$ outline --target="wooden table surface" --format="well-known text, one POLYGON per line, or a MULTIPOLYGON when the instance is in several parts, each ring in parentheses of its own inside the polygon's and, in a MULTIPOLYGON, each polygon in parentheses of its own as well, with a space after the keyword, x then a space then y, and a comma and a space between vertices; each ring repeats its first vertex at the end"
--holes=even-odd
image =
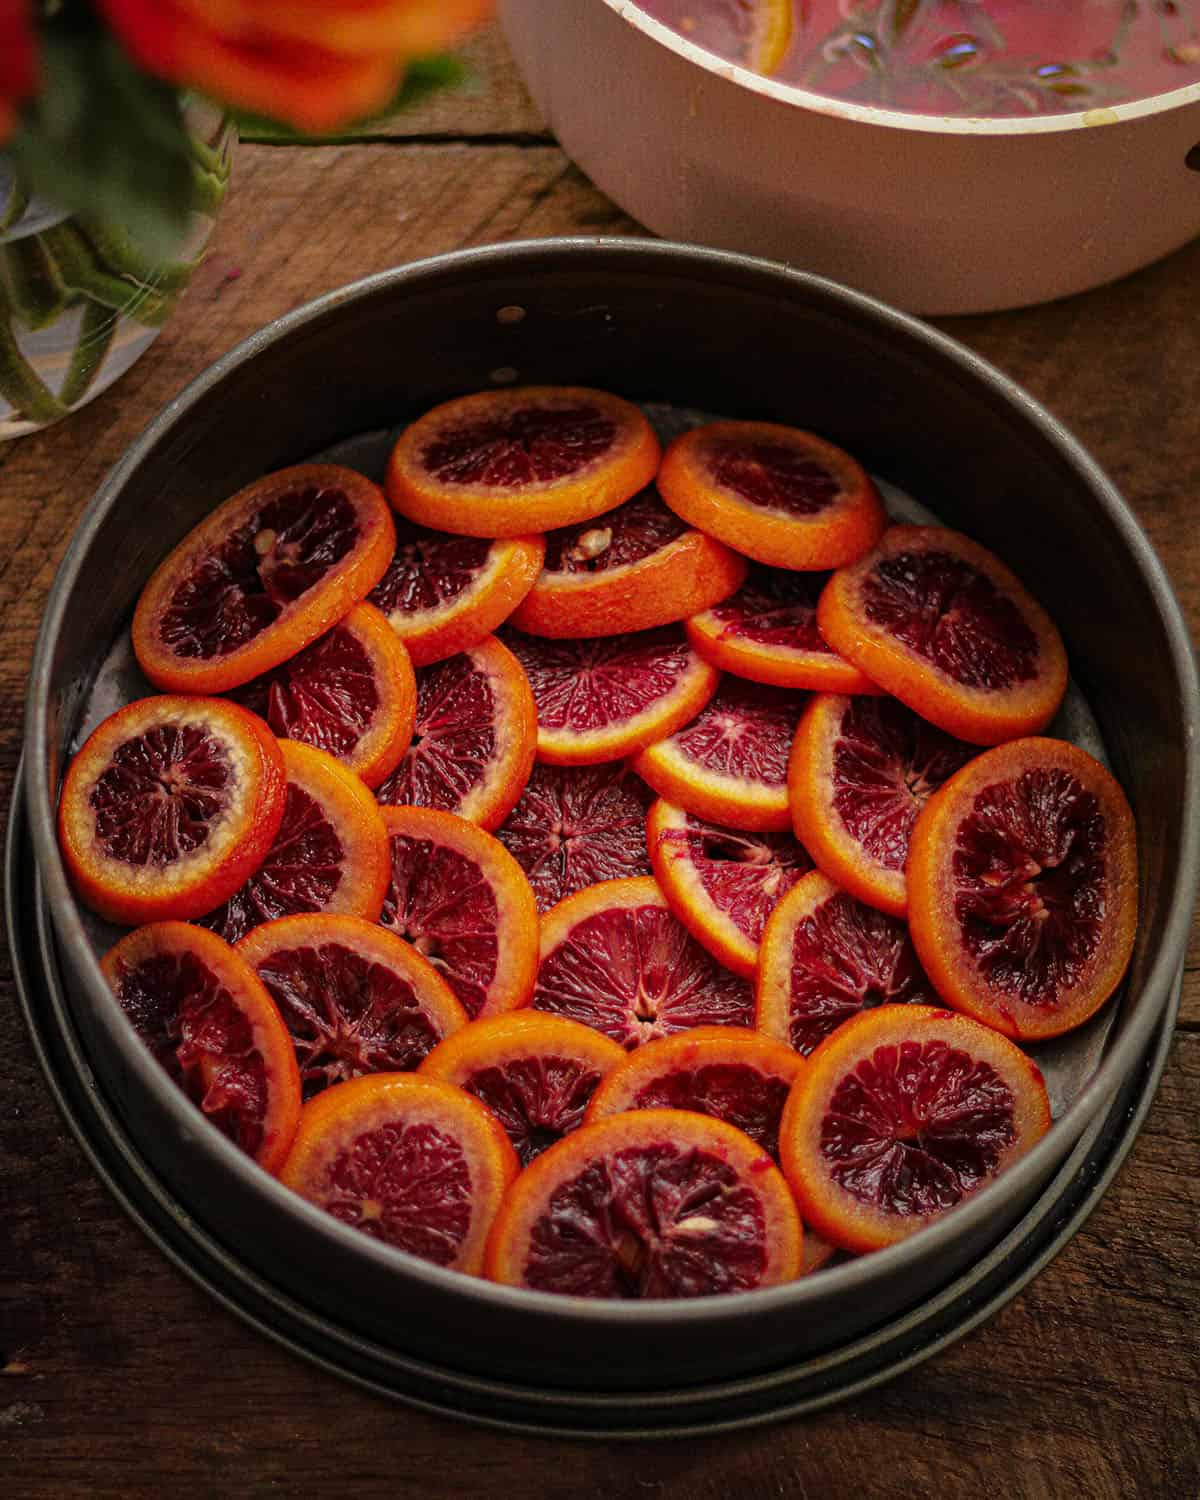
MULTIPOLYGON (((741 1435, 668 1444, 604 1445, 514 1437, 427 1416, 374 1398, 286 1354, 227 1314, 165 1261, 111 1202, 57 1115, 14 1008, 6 960, 0 1002, 0 1492, 17 1500, 297 1494, 408 1497, 606 1496, 606 1500, 773 1500, 789 1496, 999 1496, 1110 1499, 1200 1494, 1200 1362, 1197 1350, 1200 1206, 1200 933, 1193 931, 1180 1026, 1157 1100, 1129 1159, 1099 1209, 1056 1261, 985 1327, 897 1381, 831 1411, 741 1435)), ((157 344, 114 389, 59 427, 0 447, 0 791, 6 802, 17 759, 24 678, 48 588, 74 523, 102 476, 152 415, 211 361, 270 319, 349 280, 423 255, 514 237, 639 231, 568 162, 526 98, 494 32, 474 43, 475 79, 465 91, 435 99, 370 141, 296 147, 243 144, 210 255, 157 344)), ((1024 385, 1067 422, 1121 486, 1167 565, 1195 630, 1200 607, 1200 241, 1122 283, 1045 308, 938 322, 1024 385)))

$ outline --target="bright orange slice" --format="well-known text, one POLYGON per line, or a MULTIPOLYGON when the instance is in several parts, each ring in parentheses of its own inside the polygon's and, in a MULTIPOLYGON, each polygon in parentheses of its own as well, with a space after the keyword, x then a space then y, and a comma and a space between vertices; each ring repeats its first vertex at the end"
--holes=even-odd
POLYGON ((495 1015, 528 1004, 538 965, 538 917, 533 893, 519 865, 497 840, 472 823, 448 813, 415 807, 382 808, 389 844, 389 875, 380 922, 411 944, 436 967, 471 1019, 495 1015))
POLYGON ((913 831, 907 870, 912 941, 944 1001, 1012 1037, 1031 1040, 1053 1037, 1078 1026, 1099 1010, 1119 984, 1129 961, 1137 926, 1138 876, 1135 824, 1127 800, 1111 774, 1086 752, 1064 741, 1035 738, 1014 741, 977 757, 944 784, 925 805, 913 831))
POLYGON ((654 875, 673 911, 693 935, 721 964, 748 978, 754 978, 762 933, 770 913, 799 877, 813 867, 806 850, 790 834, 742 832, 711 823, 660 799, 650 809, 646 828, 647 844, 654 875))
POLYGON ((917 959, 905 922, 862 903, 815 870, 801 877, 776 907, 765 925, 758 965, 755 1026, 760 1031, 807 1055, 831 1032, 860 1011, 882 1003, 933 1002, 939 999, 917 959))
POLYGON ((803 1059, 790 1048, 749 1029, 725 1026, 701 1027, 649 1042, 627 1056, 601 1083, 588 1107, 587 1123, 625 1111, 653 1108, 688 1110, 721 1119, 743 1131, 778 1163, 778 1126, 791 1086, 803 1066, 803 1059))
POLYGON ((278 1172, 290 1148, 300 1115, 301 1085, 291 1039, 275 1005, 248 963, 218 936, 187 922, 166 921, 143 926, 125 936, 103 959, 100 967, 119 1004, 153 1055, 211 1123, 269 1172, 278 1172))
POLYGON ((421 527, 400 518, 397 523, 397 545, 393 560, 370 596, 406 645, 414 665, 422 666, 447 658, 478 644, 508 618, 533 586, 541 568, 545 550, 544 539, 538 535, 495 540, 458 536, 421 527))
POLYGON ((824 573, 807 573, 754 565, 746 582, 737 592, 688 620, 686 627, 689 641, 706 660, 722 671, 765 684, 824 692, 878 694, 881 690, 850 663, 835 653, 820 634, 816 620, 817 601, 828 575, 824 573))
POLYGON ((389 931, 356 917, 321 913, 286 917, 260 925, 241 939, 236 949, 255 971, 278 1008, 295 1044, 305 1096, 362 1074, 412 1070, 441 1041, 467 1024, 466 1012, 429 961, 389 931))
POLYGON ((408 654, 382 614, 369 603, 357 604, 332 630, 287 662, 233 691, 233 699, 263 717, 278 736, 308 743, 335 756, 369 786, 376 786, 395 769, 411 741, 416 702, 415 678, 408 654))
POLYGON ((888 531, 872 553, 831 576, 818 604, 818 624, 829 644, 890 693, 948 733, 973 744, 990 745, 1042 730, 1056 713, 1067 686, 1067 662, 1062 640, 1052 620, 996 556, 960 533, 936 527, 895 526, 888 531))
POLYGON ((683 1298, 753 1290, 789 1281, 801 1273, 803 1229, 785 1179, 759 1145, 725 1121, 682 1110, 650 1109, 602 1118, 564 1138, 525 1169, 504 1199, 488 1244, 485 1274, 505 1284, 581 1297, 623 1299, 683 1298))
POLYGON ((686 431, 673 441, 664 454, 657 482, 664 501, 683 519, 757 561, 784 568, 814 570, 837 568, 862 556, 878 541, 887 521, 875 483, 849 454, 812 434, 775 423, 720 421, 686 431))
POLYGON ((141 668, 154 685, 172 691, 206 693, 226 691, 271 670, 325 633, 377 584, 394 552, 395 534, 391 514, 380 488, 361 475, 336 465, 310 464, 284 469, 252 483, 224 502, 184 538, 155 571, 139 599, 133 622, 133 645, 141 668))
POLYGON ((555 641, 508 632, 505 637, 526 673, 537 708, 537 759, 555 765, 586 765, 621 759, 659 741, 694 718, 716 690, 719 675, 689 647, 680 628, 676 625, 635 634, 576 641, 555 641))
POLYGON ((520 1170, 506 1133, 487 1108, 463 1090, 435 1080, 404 1073, 365 1076, 331 1087, 305 1104, 293 1148, 279 1176, 286 1185, 344 1223, 423 1260, 469 1274, 480 1274, 487 1236, 503 1195, 520 1170))
POLYGON ((687 618, 733 593, 746 576, 747 562, 715 539, 688 527, 664 504, 654 489, 649 487, 617 509, 584 522, 548 533, 544 566, 533 587, 512 617, 512 624, 530 634, 554 638, 600 637, 645 630, 687 618))
POLYGON ((489 830, 497 827, 514 807, 531 773, 537 744, 537 712, 528 682, 517 658, 496 637, 489 637, 461 654, 417 671, 417 704, 412 741, 398 767, 376 791, 379 802, 386 805, 425 806, 454 813, 489 830))
POLYGON ((162 695, 130 703, 105 719, 73 758, 64 779, 58 814, 60 847, 75 889, 84 903, 111 922, 128 925, 168 918, 198 918, 234 893, 260 863, 275 836, 284 813, 285 766, 277 742, 264 723, 245 709, 220 699, 162 695))
POLYGON ((787 763, 796 726, 808 699, 807 694, 745 683, 735 678, 724 678, 715 696, 691 722, 668 738, 661 739, 637 756, 632 766, 660 796, 703 819, 731 828, 754 831, 783 831, 791 828, 787 783, 787 763))
POLYGON ((391 454, 385 484, 389 500, 402 515, 427 526, 478 537, 525 536, 586 519, 621 505, 655 476, 660 446, 643 414, 629 403, 606 392, 574 387, 526 387, 480 392, 436 406, 406 429, 391 454))
POLYGON ((933 792, 978 750, 938 729, 894 699, 819 694, 812 699, 800 720, 789 763, 788 782, 794 829, 818 866, 835 882, 866 903, 899 917, 907 913, 907 889, 904 871, 912 830, 919 812, 933 792))
POLYGON ((934 1007, 889 1005, 863 1013, 839 1028, 809 1057, 785 1108, 780 1133, 781 1160, 805 1219, 834 1244, 859 1253, 884 1248, 919 1230, 981 1189, 1032 1148, 1050 1126, 1050 1108, 1040 1070, 1014 1043, 974 1021, 934 1007))
POLYGON ((592 1028, 561 1017, 523 1010, 473 1023, 435 1048, 420 1066, 419 1073, 464 1088, 488 1106, 507 1131, 523 1167, 583 1122, 584 1112, 598 1085, 626 1056, 621 1047, 592 1028))
POLYGON ((654 879, 642 878, 603 881, 568 897, 544 915, 541 926, 541 960, 532 1002, 534 1008, 574 1019, 599 1030, 628 1049, 659 1036, 707 1024, 750 1026, 754 1002, 748 982, 718 965, 671 912, 654 879))
POLYGON ((331 912, 376 921, 381 911, 388 878, 387 832, 375 801, 361 780, 326 752, 296 741, 280 741, 287 781, 283 816, 273 842, 255 872, 227 901, 205 918, 205 924, 233 943, 261 923, 304 912, 331 912))

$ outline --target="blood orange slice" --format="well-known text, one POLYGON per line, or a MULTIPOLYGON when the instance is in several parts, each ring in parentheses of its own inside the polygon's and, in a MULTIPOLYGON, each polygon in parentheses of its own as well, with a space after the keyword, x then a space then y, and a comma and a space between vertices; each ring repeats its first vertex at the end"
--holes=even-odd
POLYGON ((603 880, 651 874, 644 833, 646 812, 653 796, 642 780, 621 763, 608 763, 593 767, 536 766, 518 802, 496 834, 521 865, 533 888, 539 911, 545 911, 570 894, 603 880))
POLYGON ((646 823, 646 839, 654 874, 674 913, 693 935, 721 964, 748 978, 754 977, 762 932, 772 910, 800 876, 813 867, 806 850, 788 833, 745 833, 705 821, 661 799, 653 804, 646 823))
POLYGON ((213 909, 240 887, 266 854, 284 813, 285 762, 266 724, 239 706, 217 699, 162 696, 135 701, 112 714, 94 731, 71 762, 64 779, 58 814, 59 840, 65 862, 80 900, 111 922, 129 925, 170 917, 195 918, 213 909))
POLYGON ((284 1184, 346 1224, 421 1259, 472 1275, 481 1272, 487 1235, 504 1193, 518 1174, 518 1161, 503 1129, 485 1106, 460 1088, 402 1072, 362 1077, 331 1087, 305 1104, 293 1148, 280 1174, 284 1184))
POLYGON ((408 749, 396 770, 377 790, 378 801, 386 805, 425 806, 454 813, 489 830, 495 828, 514 807, 530 775, 537 744, 537 714, 529 684, 517 659, 496 637, 489 637, 461 654, 418 671, 414 732, 408 749))
POLYGON ((370 596, 407 647, 414 665, 421 666, 445 659, 478 644, 508 617, 533 586, 541 568, 546 544, 539 535, 496 540, 458 536, 417 526, 400 518, 397 523, 397 546, 392 562, 370 596))
POLYGON ((380 612, 366 603, 355 606, 332 630, 290 660, 231 693, 235 700, 263 717, 278 736, 310 744, 335 756, 369 786, 378 785, 397 765, 411 741, 416 701, 415 677, 407 652, 380 612))
POLYGON ((685 520, 747 556, 769 565, 804 570, 837 568, 860 557, 877 542, 887 523, 882 503, 873 481, 849 454, 814 435, 786 426, 763 422, 719 421, 684 432, 667 447, 658 476, 658 487, 666 503, 685 520))
POLYGON ((729 59, 768 76, 778 68, 787 53, 798 20, 806 15, 807 7, 795 5, 795 0, 707 0, 703 7, 697 7, 694 0, 655 0, 651 13, 693 41, 715 53, 723 59, 729 59))
POLYGON ((269 1172, 277 1172, 290 1149, 300 1114, 301 1086, 291 1039, 275 1005, 249 965, 218 936, 185 922, 165 921, 144 926, 126 935, 102 960, 101 969, 120 1006, 159 1063, 217 1128, 269 1172))
POLYGON ((1096 1012, 1115 990, 1128 964, 1137 925, 1137 850, 1133 815, 1121 789, 1107 770, 1083 750, 1059 740, 1034 738, 1012 742, 981 755, 948 780, 927 803, 914 828, 908 866, 910 913, 914 944, 944 1001, 1010 1036, 1031 1040, 1056 1036, 1081 1024, 1096 1012))
POLYGON ((687 726, 643 751, 633 762, 633 767, 659 795, 697 816, 728 827, 757 831, 785 831, 791 828, 787 783, 787 763, 796 726, 809 695, 746 683, 726 677, 712 700, 687 726))
POLYGON ((574 641, 554 641, 507 632, 506 637, 529 680, 538 712, 537 758, 552 765, 586 765, 621 759, 662 738, 692 719, 717 689, 718 674, 689 647, 678 625, 635 634, 574 641))
POLYGON ((305 1096, 362 1074, 411 1070, 445 1038, 467 1024, 467 1015, 449 988, 427 960, 392 933, 359 918, 342 915, 308 914, 281 918, 257 927, 239 942, 236 949, 253 968, 277 1006, 294 1041, 305 1096))
POLYGON ((758 1030, 806 1054, 858 1012, 884 1003, 935 1002, 938 998, 917 957, 905 923, 855 899, 815 870, 796 882, 768 919, 761 943, 757 982, 755 1026, 758 1030))
POLYGON ((327 631, 377 584, 393 554, 396 534, 382 491, 362 475, 335 465, 311 464, 284 469, 254 482, 228 499, 187 535, 158 567, 140 596, 133 622, 133 646, 143 672, 158 687, 181 692, 222 692, 251 680, 283 662, 327 631))
POLYGON ((465 1089, 486 1104, 505 1128, 523 1166, 582 1123, 585 1110, 597 1086, 626 1056, 622 1048, 590 1027, 559 1017, 526 1010, 474 1023, 435 1048, 422 1063, 419 1072, 465 1089))
POLYGON ((746 576, 747 562, 715 539, 686 526, 662 501, 653 488, 647 488, 616 510, 547 535, 544 566, 533 587, 514 614, 511 623, 530 634, 553 638, 594 637, 644 630, 685 619, 733 593, 746 576))
POLYGON ((859 1253, 880 1249, 910 1235, 972 1195, 1032 1148, 1050 1126, 1049 1104, 1040 1071, 1011 1041, 967 1018, 926 1006, 885 1006, 854 1018, 831 1036, 809 1057, 785 1108, 780 1134, 782 1164, 806 1220, 833 1243, 859 1253))
POLYGON ((565 1016, 595 1028, 629 1049, 655 1037, 705 1024, 751 1025, 753 1009, 752 993, 746 981, 718 965, 674 916, 653 878, 602 881, 565 899, 542 917, 541 960, 532 1002, 535 1009, 565 1016))
POLYGON ((652 479, 658 467, 659 445, 646 419, 636 407, 609 393, 573 387, 527 387, 473 394, 437 406, 407 428, 392 451, 385 483, 389 499, 401 514, 424 525, 479 537, 523 536, 587 519, 622 504, 652 479))
POLYGON ((778 1135, 780 1119, 792 1084, 803 1066, 803 1060, 790 1048, 744 1027, 702 1027, 649 1042, 627 1056, 601 1083, 588 1107, 587 1123, 628 1110, 655 1108, 687 1110, 721 1119, 743 1131, 778 1164, 778 1135))
POLYGON ((644 1299, 691 1297, 752 1290, 792 1280, 801 1270, 803 1230, 785 1179, 759 1145, 725 1121, 681 1110, 652 1109, 609 1116, 570 1134, 525 1169, 504 1200, 488 1244, 485 1273, 495 1281, 542 1291, 596 1298, 644 1299))
POLYGON ((887 691, 950 734, 974 744, 991 745, 1043 729, 1058 709, 1067 684, 1067 662, 1062 640, 1052 621, 1016 578, 993 554, 959 533, 936 527, 892 527, 872 553, 830 577, 818 606, 818 626, 831 645, 887 691))
POLYGON ((794 829, 817 864, 834 881, 866 903, 899 917, 907 913, 907 889, 904 871, 912 830, 919 812, 935 789, 979 751, 926 722, 895 699, 815 695, 802 717, 792 749, 788 777, 794 829))
POLYGON ((880 689, 855 667, 831 649, 817 629, 816 612, 820 593, 829 575, 825 573, 806 573, 755 565, 744 585, 734 594, 691 618, 686 625, 688 638, 697 651, 716 668, 753 681, 777 686, 841 693, 880 693, 880 689))
POLYGON ((206 925, 234 943, 260 923, 303 912, 331 912, 377 921, 388 879, 387 833, 377 806, 361 780, 324 751, 293 741, 280 741, 287 782, 283 816, 273 842, 255 872, 228 900, 204 919, 206 925))
POLYGON ((533 988, 538 962, 538 917, 533 893, 519 865, 497 840, 473 824, 446 812, 410 807, 390 807, 382 810, 390 848, 389 878, 380 921, 410 943, 435 966, 471 1018, 495 1015, 527 1004, 533 988))

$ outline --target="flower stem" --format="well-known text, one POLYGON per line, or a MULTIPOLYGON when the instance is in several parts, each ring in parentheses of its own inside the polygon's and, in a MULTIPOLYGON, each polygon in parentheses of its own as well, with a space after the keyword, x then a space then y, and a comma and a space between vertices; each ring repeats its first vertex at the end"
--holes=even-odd
POLYGON ((66 304, 66 293, 53 262, 38 235, 31 235, 0 245, 0 261, 13 311, 23 324, 32 330, 42 329, 54 321, 62 312, 66 304))
POLYGON ((102 304, 89 301, 85 306, 78 336, 62 386, 59 398, 67 407, 73 407, 81 401, 104 363, 117 327, 119 316, 102 304))
POLYGON ((44 231, 44 240, 57 265, 63 282, 66 287, 129 317, 146 326, 160 326, 173 305, 172 299, 135 279, 111 274, 100 265, 86 240, 73 224, 64 223, 44 231))
POLYGON ((15 412, 31 422, 44 425, 57 420, 67 414, 68 407, 52 393, 22 354, 12 329, 10 310, 5 299, 0 296, 0 396, 9 403, 15 412))

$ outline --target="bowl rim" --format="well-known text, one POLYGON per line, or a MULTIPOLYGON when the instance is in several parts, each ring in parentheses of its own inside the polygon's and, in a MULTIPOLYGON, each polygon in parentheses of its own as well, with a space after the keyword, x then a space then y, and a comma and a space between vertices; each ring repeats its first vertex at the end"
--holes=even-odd
POLYGON ((611 1303, 505 1286, 433 1265, 355 1231, 285 1188, 200 1115, 138 1040, 106 984, 85 932, 58 848, 56 829, 57 787, 52 787, 43 747, 48 741, 48 694, 54 646, 95 536, 143 460, 224 378, 309 322, 327 321, 351 305, 465 276, 605 267, 611 273, 689 273, 754 285, 778 297, 791 292, 869 320, 880 333, 913 341, 956 366, 965 381, 984 384, 1045 438, 1085 483, 1116 529, 1158 604, 1181 694, 1193 722, 1200 721, 1200 679, 1187 626, 1167 575, 1131 510, 1099 466, 1063 425, 1011 379, 951 337, 876 299, 821 277, 749 255, 668 241, 595 236, 525 240, 443 253, 373 274, 311 300, 258 329, 199 374, 151 420, 108 473, 83 513, 53 580, 33 656, 26 699, 24 761, 30 835, 56 939, 71 953, 85 979, 85 1001, 98 1016, 128 1066, 184 1135, 306 1233, 441 1292, 475 1297, 508 1311, 664 1330, 682 1322, 723 1323, 753 1309, 761 1314, 796 1303, 818 1307, 825 1289, 868 1295, 877 1281, 902 1276, 914 1263, 947 1249, 1002 1210, 1006 1199, 1029 1191, 1082 1132, 1147 1047, 1184 957, 1200 875, 1200 750, 1195 733, 1188 735, 1180 810, 1180 880, 1170 896, 1163 940, 1150 965, 1143 990, 1151 995, 1121 1036, 1107 1045, 1101 1064, 1048 1134, 997 1179, 942 1218, 891 1247, 777 1287, 693 1299, 611 1303))
POLYGON ((1200 81, 1121 103, 1054 114, 1007 117, 941 115, 858 104, 773 79, 703 48, 643 11, 635 0, 600 0, 614 14, 655 43, 714 77, 778 103, 832 118, 894 130, 936 135, 1002 137, 1056 134, 1134 121, 1200 104, 1200 81))

